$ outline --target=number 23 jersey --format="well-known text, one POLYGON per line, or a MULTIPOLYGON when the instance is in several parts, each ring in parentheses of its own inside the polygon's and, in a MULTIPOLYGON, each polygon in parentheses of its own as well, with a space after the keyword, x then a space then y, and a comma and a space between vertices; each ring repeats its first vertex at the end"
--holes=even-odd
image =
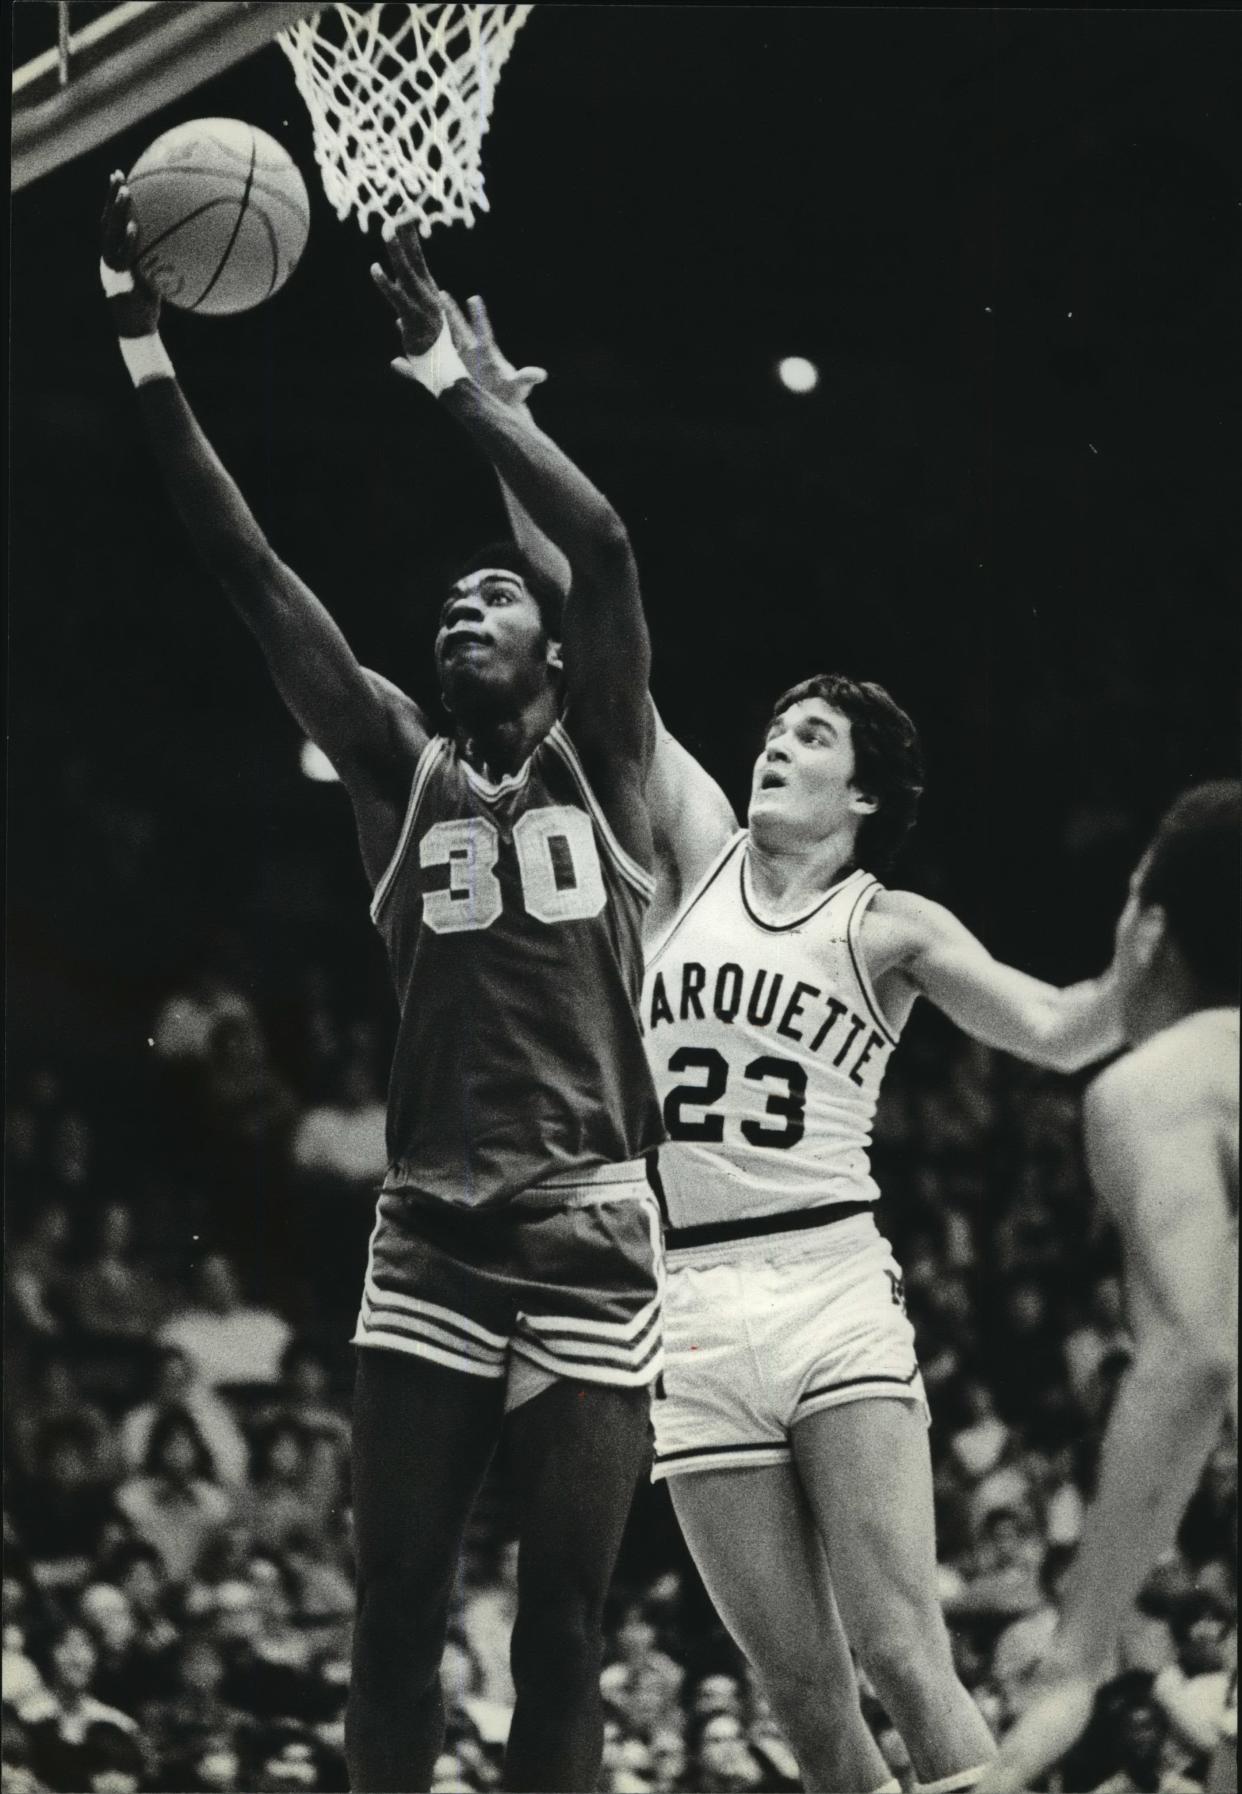
POLYGON ((620 845, 597 801, 564 725, 558 721, 517 772, 492 784, 444 737, 433 738, 418 762, 401 838, 392 861, 375 890, 371 912, 388 952, 401 1012, 387 1104, 389 1169, 384 1188, 417 1192, 467 1208, 493 1207, 536 1185, 568 1187, 609 1177, 603 1166, 630 1166, 663 1136, 637 1014, 641 985, 641 925, 654 880, 620 845))
POLYGON ((662 937, 649 944, 643 995, 646 1045, 669 1139, 658 1160, 672 1227, 695 1227, 818 1206, 878 1199, 867 1156, 879 1089, 896 1036, 881 1013, 868 978, 857 937, 862 915, 882 887, 870 873, 856 869, 818 897, 801 915, 775 923, 764 920, 749 888, 745 832, 734 836, 662 937))

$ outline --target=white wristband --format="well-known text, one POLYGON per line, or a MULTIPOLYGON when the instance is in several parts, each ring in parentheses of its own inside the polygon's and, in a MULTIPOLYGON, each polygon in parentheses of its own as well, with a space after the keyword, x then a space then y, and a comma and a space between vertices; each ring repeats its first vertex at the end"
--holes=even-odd
POLYGON ((114 269, 101 259, 100 264, 100 279, 105 296, 110 299, 114 297, 132 293, 135 288, 135 280, 131 271, 114 269))
POLYGON ((435 396, 439 396, 446 388, 462 378, 468 378, 468 372, 453 342, 446 319, 437 338, 429 350, 419 355, 406 354, 401 360, 402 371, 406 371, 435 396))
POLYGON ((160 379, 176 380, 175 370, 158 334, 154 333, 141 337, 120 336, 117 343, 135 388, 160 379))

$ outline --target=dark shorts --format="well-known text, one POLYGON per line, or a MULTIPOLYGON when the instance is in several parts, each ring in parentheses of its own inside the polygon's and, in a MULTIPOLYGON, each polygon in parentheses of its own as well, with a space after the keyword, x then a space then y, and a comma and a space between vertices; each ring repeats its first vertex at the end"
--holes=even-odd
POLYGON ((483 1211, 462 1210, 396 1192, 382 1192, 370 1245, 362 1305, 353 1343, 413 1354, 475 1377, 501 1379, 511 1375, 517 1360, 546 1374, 625 1387, 650 1385, 662 1367, 663 1252, 657 1204, 645 1178, 610 1185, 580 1205, 541 1211, 524 1205, 483 1211))

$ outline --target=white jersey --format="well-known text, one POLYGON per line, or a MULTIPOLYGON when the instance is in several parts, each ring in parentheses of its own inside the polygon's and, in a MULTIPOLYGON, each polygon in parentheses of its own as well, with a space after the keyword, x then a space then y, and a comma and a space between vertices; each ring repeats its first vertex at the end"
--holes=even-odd
POLYGON ((879 1193, 869 1170, 869 1145, 880 1085, 896 1036, 879 1009, 859 950, 858 931, 865 910, 882 887, 871 874, 856 869, 818 897, 802 915, 776 923, 764 919, 749 886, 745 831, 732 839, 647 955, 643 999, 645 1041, 669 1139, 659 1154, 659 1173, 672 1229, 711 1227, 846 1203, 874 1203, 879 1193))

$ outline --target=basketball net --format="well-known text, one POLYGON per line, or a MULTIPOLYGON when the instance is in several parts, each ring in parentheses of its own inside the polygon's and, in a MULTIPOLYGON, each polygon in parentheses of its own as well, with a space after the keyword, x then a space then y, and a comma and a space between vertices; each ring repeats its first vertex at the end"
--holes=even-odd
POLYGON ((372 220, 415 219, 423 236, 437 223, 473 223, 476 212, 489 209, 482 176, 481 143, 489 123, 497 81, 517 33, 531 11, 530 4, 379 4, 369 6, 336 4, 286 30, 277 40, 292 64, 296 83, 312 117, 315 154, 327 196, 342 220, 352 211, 364 230, 372 220))

